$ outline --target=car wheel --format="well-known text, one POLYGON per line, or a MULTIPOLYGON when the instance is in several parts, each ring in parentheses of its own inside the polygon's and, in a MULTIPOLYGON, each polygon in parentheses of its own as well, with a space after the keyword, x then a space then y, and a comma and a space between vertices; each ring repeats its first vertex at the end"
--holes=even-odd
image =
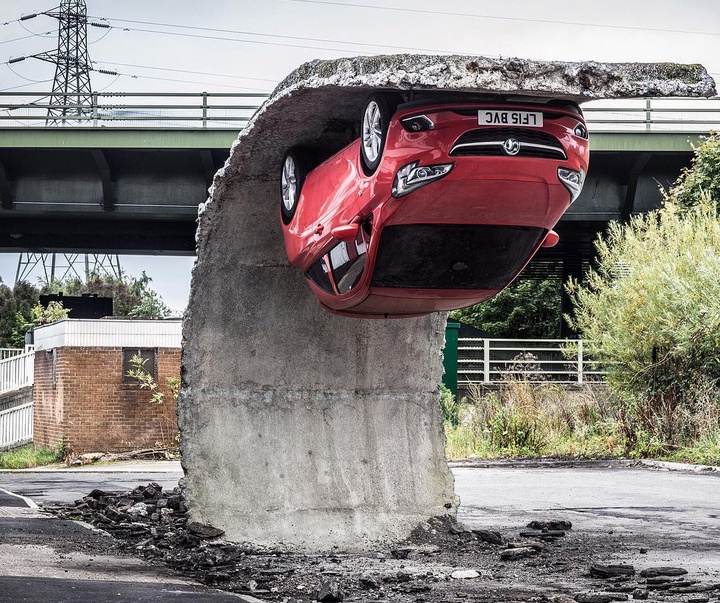
POLYGON ((292 149, 286 154, 282 164, 281 181, 281 214, 284 224, 289 224, 295 214, 301 190, 307 175, 311 169, 308 155, 299 149, 292 149))
POLYGON ((373 174, 379 166, 385 145, 390 120, 401 100, 398 95, 390 93, 378 93, 371 96, 366 105, 361 122, 361 143, 360 148, 361 162, 367 175, 373 174))

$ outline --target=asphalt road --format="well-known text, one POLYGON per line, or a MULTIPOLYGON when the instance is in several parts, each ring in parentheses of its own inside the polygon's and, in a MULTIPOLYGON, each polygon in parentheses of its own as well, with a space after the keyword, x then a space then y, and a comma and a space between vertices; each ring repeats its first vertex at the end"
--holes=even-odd
POLYGON ((697 473, 677 471, 663 471, 619 466, 615 463, 596 463, 583 467, 523 467, 523 463, 513 467, 499 465, 487 468, 456 467, 453 471, 456 481, 456 493, 462 498, 458 519, 472 527, 482 527, 502 530, 523 526, 533 519, 558 518, 572 521, 573 529, 603 534, 613 534, 626 545, 611 561, 645 567, 653 565, 681 565, 720 578, 720 473, 697 473), (634 545, 635 553, 628 557, 626 550, 634 545))
POLYGON ((141 483, 156 481, 169 488, 174 487, 182 473, 88 473, 76 471, 51 473, 47 472, 0 474, 0 481, 11 488, 0 485, 0 603, 75 603, 79 601, 98 603, 146 603, 164 601, 195 603, 228 603, 242 601, 251 602, 255 599, 218 591, 192 582, 167 569, 121 553, 113 547, 112 538, 81 523, 48 517, 14 494, 22 494, 39 503, 70 502, 85 495, 97 487, 109 490, 128 490, 141 483))
MULTIPOLYGON (((572 521, 574 530, 602 535, 611 534, 622 544, 614 558, 611 551, 608 562, 630 563, 640 567, 656 565, 678 565, 720 581, 720 473, 699 473, 661 471, 599 463, 589 465, 540 467, 499 465, 486 467, 454 467, 456 491, 462 500, 458 519, 471 527, 494 529, 511 533, 525 526, 529 520, 556 518, 572 521)), ((60 601, 56 593, 68 588, 84 590, 84 598, 66 600, 119 601, 156 601, 160 591, 166 599, 182 598, 193 585, 172 582, 173 578, 154 569, 145 587, 140 579, 116 583, 116 560, 87 561, 87 554, 73 553, 73 559, 92 568, 92 572, 68 578, 68 560, 58 566, 31 547, 20 555, 12 544, 13 538, 26 543, 33 535, 38 543, 59 546, 65 529, 79 529, 77 525, 59 526, 57 520, 24 518, 18 524, 17 512, 38 513, 17 508, 19 499, 0 492, 0 601, 60 601), (41 586, 33 587, 33 599, 7 598, 7 592, 27 593, 29 576, 22 575, 22 565, 45 568, 41 586), (28 558, 18 566, 24 554, 28 558)), ((107 490, 125 490, 154 480, 167 488, 174 487, 182 474, 179 470, 162 473, 85 471, 21 473, 0 473, 0 488, 31 498, 39 504, 74 501, 96 488, 107 490)), ((225 595, 199 589, 187 601, 224 601, 225 595)), ((148 567, 135 567, 139 561, 125 559, 121 575, 126 576, 149 571, 148 567)))

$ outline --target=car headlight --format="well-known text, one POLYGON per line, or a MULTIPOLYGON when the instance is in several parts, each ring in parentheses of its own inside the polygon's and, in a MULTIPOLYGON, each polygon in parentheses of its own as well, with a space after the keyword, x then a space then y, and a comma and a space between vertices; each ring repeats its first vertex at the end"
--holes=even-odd
POLYGON ((571 203, 577 199, 581 192, 583 187, 585 175, 583 170, 578 171, 566 168, 559 167, 557 171, 558 177, 560 181, 570 193, 571 197, 571 203))
POLYGON ((398 198, 406 195, 415 190, 448 174, 452 168, 454 164, 441 164, 426 166, 419 166, 419 162, 416 161, 401 168, 397 173, 395 177, 392 189, 392 196, 398 198))
POLYGON ((588 131, 584 124, 580 123, 578 123, 575 127, 573 131, 575 135, 584 139, 588 139, 588 131))

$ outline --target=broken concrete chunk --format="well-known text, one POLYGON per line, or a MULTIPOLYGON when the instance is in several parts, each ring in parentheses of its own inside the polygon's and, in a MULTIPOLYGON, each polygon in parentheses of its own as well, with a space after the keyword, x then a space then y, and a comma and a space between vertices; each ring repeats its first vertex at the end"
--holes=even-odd
POLYGON ((495 531, 485 530, 473 530, 473 532, 479 540, 492 544, 499 545, 503 545, 504 541, 500 533, 495 531))
POLYGON ((464 579, 470 579, 477 578, 481 575, 478 571, 470 569, 466 570, 456 570, 449 576, 453 579, 459 580, 464 579))
POLYGON ((337 580, 331 580, 321 584, 317 592, 316 601, 323 603, 336 603, 344 600, 344 594, 337 580))
POLYGON ((635 575, 635 568, 631 565, 620 564, 618 565, 603 565, 597 564, 590 567, 590 576, 597 578, 610 578, 620 576, 630 576, 635 575))
POLYGON ((555 520, 539 521, 535 520, 528 523, 526 527, 535 530, 559 530, 566 531, 572 529, 572 524, 570 521, 562 520, 555 520))
POLYGON ((375 575, 369 572, 365 572, 359 577, 358 582, 360 588, 368 590, 375 590, 380 588, 382 583, 375 575))
POLYGON ((533 538, 538 538, 546 540, 553 540, 565 536, 565 532, 561 530, 552 530, 544 529, 540 531, 526 531, 520 532, 520 537, 533 538))
POLYGON ((688 573, 684 568, 672 567, 652 567, 641 571, 640 574, 641 576, 650 578, 654 577, 663 576, 679 576, 684 575, 688 573))
POLYGON ((517 548, 510 548, 502 551, 500 556, 501 560, 508 561, 512 561, 520 559, 529 557, 538 554, 538 549, 531 547, 521 547, 517 548))
POLYGON ((628 599, 628 595, 621 593, 597 592, 587 592, 578 594, 575 598, 578 603, 610 603, 614 601, 624 601, 628 599))
MULTIPOLYGON (((208 525, 197 522, 190 522, 187 527, 190 533, 202 539, 209 539, 216 538, 224 534, 224 530, 208 525)), ((163 509, 164 512, 166 509, 163 509)))

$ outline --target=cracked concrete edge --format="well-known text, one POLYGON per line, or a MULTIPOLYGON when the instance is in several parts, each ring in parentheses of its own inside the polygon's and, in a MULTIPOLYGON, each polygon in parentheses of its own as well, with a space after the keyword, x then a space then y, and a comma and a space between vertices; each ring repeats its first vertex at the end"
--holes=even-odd
POLYGON ((313 61, 303 64, 278 85, 269 100, 288 90, 306 87, 333 86, 348 87, 359 86, 408 90, 435 90, 480 93, 497 93, 518 95, 568 98, 581 102, 590 100, 655 96, 711 96, 715 94, 715 82, 702 65, 670 63, 613 63, 590 61, 574 62, 546 61, 515 58, 494 58, 466 55, 439 56, 435 55, 398 54, 313 61))

